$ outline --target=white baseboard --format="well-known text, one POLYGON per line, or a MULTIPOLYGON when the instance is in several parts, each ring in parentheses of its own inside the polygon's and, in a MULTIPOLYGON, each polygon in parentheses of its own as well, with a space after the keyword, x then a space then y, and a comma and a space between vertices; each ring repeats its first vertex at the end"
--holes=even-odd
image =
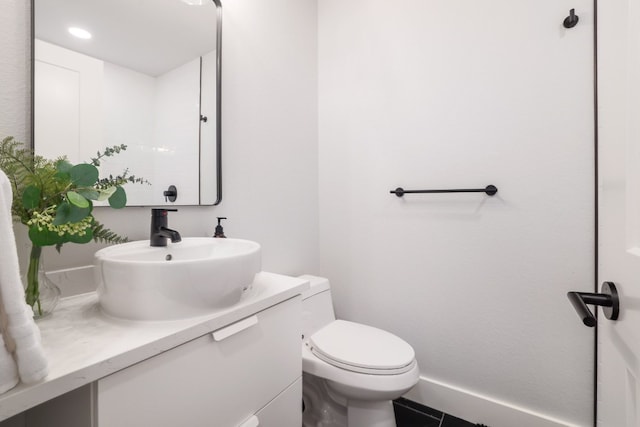
POLYGON ((421 376, 417 385, 404 396, 405 398, 474 423, 481 423, 491 427, 584 427, 537 413, 514 405, 472 392, 421 376))
POLYGON ((62 293, 62 297, 66 297, 89 292, 96 291, 96 286, 94 276, 94 265, 89 265, 46 272, 47 277, 61 289, 62 293))

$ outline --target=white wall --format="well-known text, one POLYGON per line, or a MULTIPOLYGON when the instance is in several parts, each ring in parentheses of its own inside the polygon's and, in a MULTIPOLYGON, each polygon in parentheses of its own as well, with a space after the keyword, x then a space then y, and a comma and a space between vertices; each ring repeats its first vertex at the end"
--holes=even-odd
POLYGON ((22 142, 31 136, 31 98, 29 78, 31 65, 29 56, 30 46, 30 17, 27 2, 16 0, 2 2, 0 17, 0 49, 3 59, 0 68, 0 126, 0 133, 2 137, 12 135, 22 142))
MULTIPOLYGON (((255 0, 232 0, 224 3, 223 62, 223 203, 217 207, 185 207, 170 216, 170 225, 186 236, 204 236, 213 234, 217 216, 228 216, 225 228, 227 236, 254 239, 263 245, 263 269, 292 275, 317 271, 318 232, 317 185, 317 21, 315 0, 275 0, 267 3, 255 0)), ((22 0, 3 1, 0 17, 0 48, 3 58, 0 70, 0 135, 13 135, 25 142, 29 137, 30 120, 29 9, 22 0)), ((115 231, 128 235, 132 239, 147 239, 150 213, 148 208, 127 208, 122 212, 99 207, 96 216, 115 231)), ((97 245, 65 245, 60 256, 50 249, 46 253, 47 270, 91 263, 97 245)), ((16 225, 23 262, 27 254, 28 243, 22 226, 16 225)))
POLYGON ((251 238, 263 244, 263 264, 269 271, 298 274, 308 271, 317 272, 318 248, 317 58, 317 12, 315 0, 222 0, 225 8, 223 28, 223 89, 223 150, 224 200, 221 208, 212 210, 211 216, 228 216, 226 236, 242 236, 251 238))
MULTIPOLYGON (((389 329, 408 340, 416 348, 425 384, 444 384, 452 396, 447 400, 418 390, 412 397, 477 421, 491 400, 501 408, 521 407, 542 425, 540 414, 588 426, 591 412, 591 332, 581 325, 564 297, 567 290, 591 290, 593 248, 590 68, 591 10, 586 3, 577 28, 567 33, 559 26, 571 5, 563 1, 556 4, 457 1, 384 3, 378 0, 320 0, 318 41, 314 0, 235 0, 225 2, 223 57, 223 128, 224 202, 217 208, 182 208, 170 218, 170 224, 188 236, 212 234, 216 216, 228 216, 226 235, 255 239, 264 245, 264 269, 284 273, 320 272, 332 278, 339 315, 389 329), (401 200, 387 193, 391 188, 475 186, 492 183, 501 189, 496 199, 478 195, 419 196, 401 200), (320 130, 317 125, 317 40, 320 53, 320 130), (321 218, 321 269, 317 270, 319 214, 321 218), (463 398, 477 398, 478 406, 470 409, 463 398), (320 175, 317 163, 317 133, 320 137, 320 175)), ((29 11, 21 0, 8 0, 0 15, 0 82, 0 134, 27 140, 29 133, 29 11)), ((112 228, 137 240, 148 237, 148 208, 128 208, 123 213, 102 209, 97 215, 112 228)), ((61 256, 47 252, 49 268, 89 264, 95 245, 68 245, 61 256)), ((506 417, 489 423, 491 413, 483 420, 494 427, 500 427, 506 417)))
POLYGON ((200 58, 198 57, 158 77, 156 81, 156 117, 154 141, 157 151, 155 159, 155 170, 153 187, 159 189, 154 194, 154 204, 165 204, 163 192, 171 185, 175 185, 178 190, 178 200, 185 204, 198 204, 200 196, 199 179, 199 170, 200 166, 199 157, 200 145, 192 142, 200 140, 200 83, 201 79, 200 64, 200 58))
POLYGON ((592 413, 593 331, 583 327, 566 298, 567 290, 593 290, 593 175, 592 8, 586 1, 579 5, 580 24, 568 32, 561 25, 573 3, 495 0, 453 0, 386 2, 378 0, 319 0, 320 272, 331 279, 338 316, 391 330, 414 345, 423 378, 410 397, 459 416, 496 427, 563 425, 590 425, 592 413), (411 195, 400 199, 388 192, 399 186, 410 189, 483 187, 492 183, 500 189, 495 198, 480 194, 411 195))
MULTIPOLYGON (((154 172, 154 163, 148 160, 154 148, 154 134, 156 99, 156 78, 109 62, 104 62, 104 77, 100 87, 103 93, 103 102, 101 109, 104 119, 104 125, 100 132, 104 141, 100 146, 94 146, 92 153, 96 150, 103 151, 106 146, 110 146, 123 144, 127 145, 127 150, 114 157, 104 159, 101 163, 100 169, 101 177, 105 177, 111 174, 118 177, 127 167, 131 168, 130 173, 147 179, 152 183, 156 182, 154 172)), ((127 199, 135 205, 150 204, 153 196, 147 185, 136 184, 127 186, 127 199)), ((162 193, 162 187, 158 187, 158 192, 162 193)))

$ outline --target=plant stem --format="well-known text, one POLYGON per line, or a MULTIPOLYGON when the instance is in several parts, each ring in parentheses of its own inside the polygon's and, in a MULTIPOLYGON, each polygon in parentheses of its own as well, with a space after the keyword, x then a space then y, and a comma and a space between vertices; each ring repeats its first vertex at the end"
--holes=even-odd
POLYGON ((25 292, 26 296, 26 302, 32 307, 37 306, 37 315, 42 315, 42 310, 39 298, 39 282, 38 276, 41 252, 43 247, 32 244, 27 274, 27 287, 25 292))

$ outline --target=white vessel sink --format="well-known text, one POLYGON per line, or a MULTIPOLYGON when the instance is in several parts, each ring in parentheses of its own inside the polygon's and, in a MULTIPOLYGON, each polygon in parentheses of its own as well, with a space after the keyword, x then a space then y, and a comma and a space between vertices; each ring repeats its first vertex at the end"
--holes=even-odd
POLYGON ((171 320, 205 315, 237 303, 261 269, 261 250, 259 244, 248 240, 216 238, 184 238, 180 243, 167 243, 167 247, 151 247, 149 241, 138 241, 107 247, 96 252, 94 260, 98 297, 103 311, 110 316, 133 320, 171 320))

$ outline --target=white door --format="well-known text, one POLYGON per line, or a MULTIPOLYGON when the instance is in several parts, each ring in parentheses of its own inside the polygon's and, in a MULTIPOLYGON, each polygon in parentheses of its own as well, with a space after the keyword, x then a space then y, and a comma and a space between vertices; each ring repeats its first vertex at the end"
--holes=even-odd
POLYGON ((65 154, 73 164, 89 159, 99 149, 104 148, 102 136, 104 114, 103 109, 103 61, 39 40, 34 40, 34 148, 37 153, 47 158, 56 158, 65 154))
POLYGON ((610 281, 616 284, 620 297, 620 315, 617 321, 608 320, 600 311, 598 322, 598 406, 597 426, 602 427, 640 427, 640 159, 640 12, 638 0, 604 0, 598 2, 599 144, 599 282, 610 281))

